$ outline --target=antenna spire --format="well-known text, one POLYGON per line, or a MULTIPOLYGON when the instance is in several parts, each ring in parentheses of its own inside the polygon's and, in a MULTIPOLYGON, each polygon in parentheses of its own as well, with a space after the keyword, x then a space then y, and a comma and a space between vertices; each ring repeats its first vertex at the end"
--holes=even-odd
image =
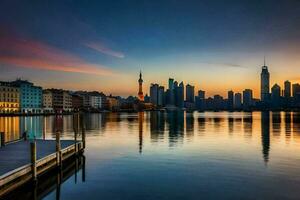
POLYGON ((266 66, 266 62, 265 55, 264 56, 264 66, 266 66))

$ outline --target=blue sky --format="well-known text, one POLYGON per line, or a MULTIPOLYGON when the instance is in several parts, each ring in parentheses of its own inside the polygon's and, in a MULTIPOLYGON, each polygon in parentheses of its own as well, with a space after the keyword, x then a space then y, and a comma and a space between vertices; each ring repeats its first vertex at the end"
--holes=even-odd
POLYGON ((6 80, 14 79, 20 77, 34 81, 44 87, 58 87, 66 89, 78 89, 97 90, 118 95, 136 95, 138 74, 141 68, 144 75, 146 93, 151 82, 155 82, 166 85, 168 77, 173 77, 179 80, 196 85, 196 89, 204 89, 210 94, 218 93, 225 94, 227 90, 240 91, 244 88, 251 88, 257 93, 259 86, 259 73, 265 54, 271 73, 272 83, 278 82, 281 86, 285 79, 298 82, 300 73, 298 56, 300 39, 300 1, 295 0, 261 1, 249 0, 199 1, 181 1, 177 0, 159 1, 131 0, 117 1, 82 1, 78 0, 68 1, 27 1, 5 0, 0 2, 0 67, 2 71, 0 78, 6 80))

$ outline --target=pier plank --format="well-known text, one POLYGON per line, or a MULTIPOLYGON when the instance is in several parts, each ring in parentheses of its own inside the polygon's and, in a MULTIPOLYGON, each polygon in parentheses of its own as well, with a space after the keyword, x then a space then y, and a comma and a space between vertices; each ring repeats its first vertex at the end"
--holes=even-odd
MULTIPOLYGON (((30 141, 21 141, 19 142, 14 143, 4 146, 6 147, 0 148, 0 176, 11 171, 28 164, 30 164, 30 141)), ((37 159, 40 159, 45 157, 56 152, 56 141, 54 140, 36 140, 37 146, 37 159)), ((73 140, 62 140, 61 143, 61 148, 63 149, 75 143, 74 142, 73 140)))

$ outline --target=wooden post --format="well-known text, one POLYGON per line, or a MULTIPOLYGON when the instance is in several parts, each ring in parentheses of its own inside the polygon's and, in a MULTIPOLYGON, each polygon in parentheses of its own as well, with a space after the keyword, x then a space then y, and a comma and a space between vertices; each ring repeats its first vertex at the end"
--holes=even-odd
POLYGON ((61 170, 57 173, 57 177, 56 190, 56 199, 60 200, 58 199, 60 199, 60 194, 61 186, 62 178, 61 174, 62 174, 61 170))
POLYGON ((78 117, 75 113, 73 116, 73 122, 74 136, 74 142, 75 150, 75 154, 77 154, 77 150, 78 152, 77 147, 77 139, 78 125, 78 117))
POLYGON ((24 140, 25 141, 27 141, 28 138, 27 131, 24 131, 22 137, 24 140))
POLYGON ((36 161, 37 157, 36 152, 36 142, 35 140, 31 142, 30 145, 31 153, 31 157, 32 173, 32 177, 35 182, 37 179, 37 172, 36 161))
POLYGON ((75 150, 75 154, 77 154, 77 130, 75 130, 74 133, 74 140, 75 150))
POLYGON ((86 139, 85 132, 85 126, 83 121, 82 123, 82 139, 83 149, 85 149, 86 142, 85 139, 86 139))
POLYGON ((5 136, 4 132, 0 132, 1 140, 1 147, 4 147, 5 145, 5 136))
POLYGON ((82 155, 82 163, 83 161, 82 166, 82 182, 85 182, 85 166, 86 162, 85 157, 86 156, 82 155))
POLYGON ((77 184, 77 179, 78 165, 78 158, 76 155, 75 160, 75 184, 77 184))
POLYGON ((61 150, 60 134, 61 133, 57 131, 56 134, 56 152, 57 162, 57 166, 61 166, 62 163, 61 150))

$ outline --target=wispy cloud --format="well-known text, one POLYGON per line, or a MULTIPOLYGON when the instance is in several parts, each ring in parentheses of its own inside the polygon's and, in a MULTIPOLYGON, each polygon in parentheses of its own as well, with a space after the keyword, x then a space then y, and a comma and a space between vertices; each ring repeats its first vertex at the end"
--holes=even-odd
POLYGON ((33 40, 26 40, 17 38, 12 36, 6 37, 2 35, 0 38, 0 63, 20 67, 47 70, 81 73, 99 75, 113 75, 117 73, 102 65, 90 63, 83 59, 79 57, 67 52, 42 42, 33 40))
POLYGON ((91 42, 86 42, 88 43, 84 43, 84 47, 85 46, 101 53, 111 56, 119 58, 123 58, 126 56, 121 52, 115 51, 109 48, 104 46, 99 43, 91 42))
POLYGON ((215 66, 224 67, 240 68, 244 68, 246 67, 239 64, 231 63, 225 63, 219 62, 221 63, 208 62, 204 62, 201 64, 206 64, 215 66))

